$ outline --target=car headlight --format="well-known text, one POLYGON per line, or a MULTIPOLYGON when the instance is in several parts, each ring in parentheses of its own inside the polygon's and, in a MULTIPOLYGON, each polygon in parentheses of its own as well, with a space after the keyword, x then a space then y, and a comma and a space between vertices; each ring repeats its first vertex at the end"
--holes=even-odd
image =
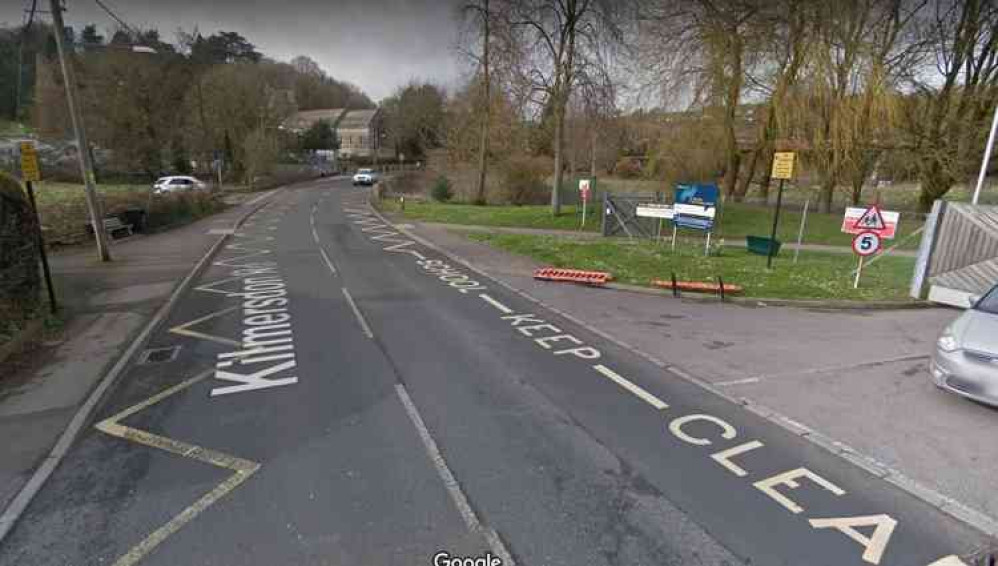
POLYGON ((955 351, 958 349, 958 344, 956 338, 950 334, 946 333, 940 336, 937 342, 937 345, 939 349, 947 353, 955 351))

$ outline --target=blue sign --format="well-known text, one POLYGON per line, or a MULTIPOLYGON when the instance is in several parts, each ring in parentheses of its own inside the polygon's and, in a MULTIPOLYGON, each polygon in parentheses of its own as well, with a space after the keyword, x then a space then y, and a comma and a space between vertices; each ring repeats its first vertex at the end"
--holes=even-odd
POLYGON ((718 187, 714 184, 680 184, 675 187, 674 215, 673 222, 676 227, 708 231, 713 229, 714 220, 719 193, 718 187))
POLYGON ((714 222, 715 221, 711 218, 676 214, 673 219, 673 223, 678 227, 708 231, 712 230, 714 222))
POLYGON ((716 184, 677 184, 675 190, 675 198, 674 202, 678 204, 690 204, 708 207, 716 207, 718 200, 719 190, 716 184))

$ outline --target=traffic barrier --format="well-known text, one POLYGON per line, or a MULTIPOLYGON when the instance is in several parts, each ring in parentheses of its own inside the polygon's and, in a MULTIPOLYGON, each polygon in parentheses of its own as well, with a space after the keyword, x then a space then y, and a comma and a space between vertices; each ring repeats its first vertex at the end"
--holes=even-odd
POLYGON ((738 294, 744 291, 742 286, 725 283, 683 281, 655 280, 651 280, 651 286, 674 290, 707 293, 720 293, 723 291, 722 295, 731 294, 738 294))
POLYGON ((542 280, 572 282, 594 285, 603 285, 608 281, 612 279, 612 275, 605 272, 555 268, 541 268, 534 271, 534 278, 542 280))

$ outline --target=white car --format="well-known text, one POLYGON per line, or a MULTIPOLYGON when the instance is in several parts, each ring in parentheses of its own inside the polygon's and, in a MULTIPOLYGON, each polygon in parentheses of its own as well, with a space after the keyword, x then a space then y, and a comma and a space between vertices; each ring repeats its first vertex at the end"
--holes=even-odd
POLYGON ((373 185, 377 180, 377 176, 372 169, 359 169, 352 179, 354 186, 361 185, 373 185))
POLYGON ((164 194, 178 191, 197 190, 206 190, 209 185, 191 176, 168 176, 158 179, 153 186, 153 190, 155 194, 164 194))

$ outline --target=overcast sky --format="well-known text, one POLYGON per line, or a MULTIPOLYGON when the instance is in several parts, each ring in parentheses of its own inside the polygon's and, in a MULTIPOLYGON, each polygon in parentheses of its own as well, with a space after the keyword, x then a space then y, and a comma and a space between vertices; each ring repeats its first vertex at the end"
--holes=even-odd
MULTIPOLYGON (((307 55, 315 60, 333 77, 355 83, 376 101, 390 94, 395 88, 413 78, 424 78, 448 87, 456 86, 463 67, 453 52, 456 39, 455 7, 457 0, 102 0, 106 5, 131 26, 158 29, 165 40, 173 42, 177 28, 192 30, 196 25, 204 36, 219 30, 240 32, 268 57, 286 61, 299 54, 307 55)), ((92 0, 66 0, 66 23, 78 30, 88 23, 95 23, 99 29, 113 30, 116 23, 92 0)), ((0 23, 19 24, 32 0, 0 0, 0 23)), ((39 0, 39 6, 48 8, 49 0, 39 0)))

